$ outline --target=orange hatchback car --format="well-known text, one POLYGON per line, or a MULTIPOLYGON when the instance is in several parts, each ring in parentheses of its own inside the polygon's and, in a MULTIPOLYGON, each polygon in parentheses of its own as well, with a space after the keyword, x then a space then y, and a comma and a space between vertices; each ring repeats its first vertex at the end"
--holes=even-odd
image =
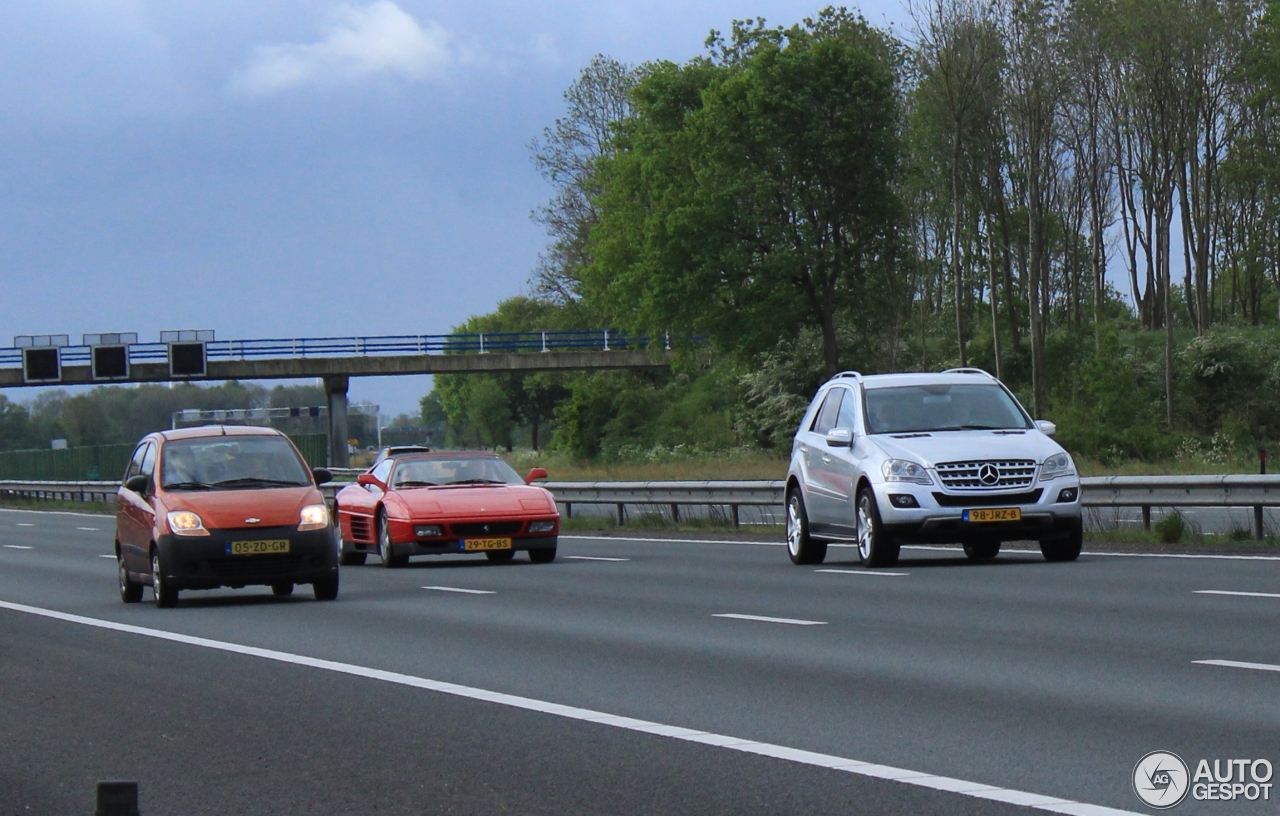
POLYGON ((267 428, 210 426, 150 434, 136 447, 118 494, 115 550, 118 563, 120 595, 125 603, 139 603, 145 586, 151 585, 158 607, 174 607, 182 590, 267 585, 277 595, 291 595, 295 584, 311 584, 317 600, 335 600, 339 586, 337 539, 326 502, 318 487, 332 478, 326 469, 310 469, 292 443, 283 433, 267 428))

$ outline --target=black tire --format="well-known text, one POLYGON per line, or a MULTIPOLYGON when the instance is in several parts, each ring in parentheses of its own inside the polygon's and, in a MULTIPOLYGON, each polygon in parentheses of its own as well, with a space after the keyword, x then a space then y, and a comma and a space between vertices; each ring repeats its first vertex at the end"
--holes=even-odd
POLYGON ((365 565, 367 558, 367 553, 361 552, 342 552, 339 557, 339 564, 342 566, 356 566, 365 565))
POLYGON ((494 550, 485 552, 487 559, 492 563, 507 563, 512 561, 515 554, 515 550, 494 550))
POLYGON ((555 560, 557 553, 557 547, 545 547, 527 550, 531 562, 537 564, 551 563, 555 560))
POLYGON ((810 535, 806 509, 801 492, 797 486, 788 494, 786 523, 788 555, 793 564, 799 565, 820 564, 825 560, 828 543, 814 540, 810 535))
POLYGON ((164 580, 158 550, 153 549, 151 554, 152 574, 152 586, 157 608, 171 608, 177 605, 179 591, 171 586, 169 582, 164 580))
POLYGON ((271 589, 274 596, 291 596, 294 590, 294 584, 290 582, 278 582, 271 585, 271 589))
POLYGON ((1051 562, 1068 562, 1076 560, 1080 555, 1083 544, 1082 526, 1077 526, 1066 534, 1040 540, 1040 547, 1045 560, 1051 562))
POLYGON ((383 567, 388 569, 402 567, 408 563, 408 555, 395 555, 392 551, 392 546, 389 533, 389 525, 385 515, 380 513, 377 517, 379 549, 379 554, 382 560, 383 567))
POLYGON ((970 542, 963 545, 964 554, 972 561, 977 562, 988 562, 996 558, 1000 551, 1001 547, 1001 543, 997 541, 983 541, 981 542, 970 542))
POLYGON ((336 570, 330 578, 313 582, 313 594, 316 601, 332 601, 337 599, 339 592, 339 574, 336 570))
POLYGON ((119 578, 119 586, 121 601, 127 604, 135 604, 141 602, 143 595, 144 585, 134 581, 129 575, 122 555, 117 554, 119 578))
POLYGON ((864 567, 873 568, 893 566, 898 562, 900 546, 883 527, 875 496, 869 487, 864 487, 858 492, 856 510, 859 558, 864 567))

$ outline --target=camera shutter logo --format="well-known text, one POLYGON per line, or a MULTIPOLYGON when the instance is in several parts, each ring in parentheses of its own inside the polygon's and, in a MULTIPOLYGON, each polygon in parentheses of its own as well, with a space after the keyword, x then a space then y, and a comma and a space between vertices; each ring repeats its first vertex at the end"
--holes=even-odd
POLYGON ((1135 793, 1142 802, 1155 809, 1164 809, 1171 808, 1181 803, 1188 793, 1190 778, 1189 769, 1183 760, 1175 754, 1165 751, 1154 751, 1142 757, 1134 768, 1132 782, 1135 793))

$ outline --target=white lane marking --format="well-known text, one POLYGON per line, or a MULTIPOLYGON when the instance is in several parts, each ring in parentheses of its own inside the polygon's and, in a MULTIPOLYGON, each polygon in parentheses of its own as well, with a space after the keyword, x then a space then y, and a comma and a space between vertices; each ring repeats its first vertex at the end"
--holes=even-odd
POLYGON ((1280 672, 1280 665, 1224 660, 1218 660, 1207 660, 1193 661, 1194 664, 1224 667, 1256 670, 1274 672, 1280 672))
MULTIPOLYGON (((1171 553, 1140 553, 1085 551, 1081 555, 1112 557, 1225 560, 1280 561, 1280 556, 1211 554, 1171 553)), ((786 547, 785 542, 770 542, 735 540, 719 540, 606 536, 578 536, 560 535, 565 539, 600 541, 612 540, 646 542, 698 544, 738 544, 755 546, 786 547)), ((901 549, 929 550, 959 553, 959 547, 921 545, 903 545, 901 549)), ((1001 553, 1012 554, 1038 555, 1042 552, 1038 549, 1002 549, 1001 553)), ((829 542, 828 547, 847 548, 857 548, 857 543, 829 542)))
POLYGON ((586 556, 563 556, 567 559, 608 562, 627 562, 632 560, 628 558, 608 557, 586 556))
POLYGON ((1232 596, 1247 597, 1274 598, 1280 598, 1280 593, 1270 593, 1237 591, 1210 590, 1197 590, 1192 594, 1198 594, 1232 596))
POLYGON ((447 592, 470 594, 497 594, 493 591, 441 586, 422 586, 423 589, 447 592))
POLYGON ((112 554, 100 554, 98 557, 100 558, 116 560, 116 556, 112 554))
POLYGON ((32 546, 20 545, 7 544, 2 546, 6 548, 21 550, 31 550, 34 548, 32 546))
POLYGON ((17 525, 15 526, 22 527, 33 527, 36 525, 32 523, 17 523, 17 525))
POLYGON ((77 527, 76 529, 80 531, 99 531, 100 528, 94 527, 77 527))
POLYGON ((402 685, 510 707, 763 756, 931 789, 952 792, 980 799, 1024 805, 1043 811, 1074 816, 1138 816, 1135 812, 1122 810, 882 765, 831 755, 647 721, 366 667, 283 652, 91 618, 8 602, 0 600, 0 608, 77 624, 147 637, 402 685))
POLYGON ((827 622, 798 619, 794 619, 751 615, 730 613, 712 614, 713 617, 741 620, 784 624, 809 626, 814 625, 827 625, 827 622))
POLYGON ((863 570, 835 569, 815 569, 816 573, 848 574, 853 575, 882 576, 907 576, 909 573, 893 572, 887 572, 875 570, 863 570))
POLYGON ((101 519, 108 518, 110 514, 104 513, 85 513, 73 511, 31 510, 8 508, 0 508, 0 513, 22 513, 48 515, 61 515, 77 517, 101 519))

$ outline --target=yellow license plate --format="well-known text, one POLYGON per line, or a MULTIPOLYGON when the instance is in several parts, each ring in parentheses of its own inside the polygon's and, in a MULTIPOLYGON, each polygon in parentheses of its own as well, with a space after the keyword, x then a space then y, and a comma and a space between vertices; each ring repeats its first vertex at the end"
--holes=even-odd
POLYGON ((1018 521, 1022 518, 1020 508, 989 508, 987 509, 976 509, 964 511, 964 520, 968 522, 993 522, 1018 521))
POLYGON ((512 538, 482 538, 480 539, 464 539, 464 551, 480 551, 512 549, 512 538))
POLYGON ((247 555, 289 553, 291 543, 287 540, 253 540, 251 541, 233 541, 228 543, 228 550, 230 555, 247 555))

